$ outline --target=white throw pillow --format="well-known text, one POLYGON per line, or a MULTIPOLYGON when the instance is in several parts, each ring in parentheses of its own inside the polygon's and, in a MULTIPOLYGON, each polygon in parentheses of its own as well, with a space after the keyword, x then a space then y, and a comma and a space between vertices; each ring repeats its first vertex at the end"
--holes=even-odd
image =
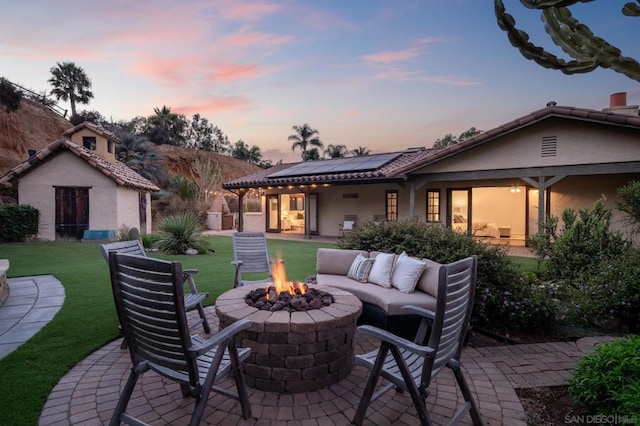
POLYGON ((375 284, 379 285, 385 288, 391 288, 391 280, 393 268, 396 256, 393 254, 380 253, 374 258, 375 260, 369 274, 369 282, 375 284))
POLYGON ((353 221, 344 221, 343 228, 341 228, 345 231, 349 231, 353 230, 353 227, 355 222, 353 221))
POLYGON ((396 260, 393 270, 391 285, 404 293, 412 293, 415 289, 419 279, 426 266, 426 263, 408 256, 404 251, 396 260))
POLYGON ((347 274, 347 277, 363 283, 368 281, 369 274, 372 266, 374 262, 374 258, 367 258, 359 254, 354 260, 347 274))

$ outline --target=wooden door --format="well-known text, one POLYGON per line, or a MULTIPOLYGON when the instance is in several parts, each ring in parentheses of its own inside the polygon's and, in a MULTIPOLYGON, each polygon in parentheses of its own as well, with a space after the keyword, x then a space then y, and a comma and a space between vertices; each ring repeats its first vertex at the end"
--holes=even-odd
POLYGON ((89 229, 89 187, 55 187, 55 224, 56 240, 81 240, 85 230, 89 229))
POLYGON ((140 191, 139 196, 139 218, 140 234, 146 234, 147 226, 147 200, 146 193, 140 191))

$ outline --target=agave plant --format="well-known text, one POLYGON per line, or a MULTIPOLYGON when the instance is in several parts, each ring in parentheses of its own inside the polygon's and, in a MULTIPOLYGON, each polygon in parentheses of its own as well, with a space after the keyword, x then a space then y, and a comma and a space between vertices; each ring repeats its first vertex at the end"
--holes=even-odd
POLYGON ((165 254, 184 254, 187 249, 195 249, 199 252, 206 252, 207 244, 203 238, 203 234, 204 229, 198 220, 196 216, 190 213, 177 213, 166 217, 160 222, 158 234, 159 234, 158 248, 165 254))

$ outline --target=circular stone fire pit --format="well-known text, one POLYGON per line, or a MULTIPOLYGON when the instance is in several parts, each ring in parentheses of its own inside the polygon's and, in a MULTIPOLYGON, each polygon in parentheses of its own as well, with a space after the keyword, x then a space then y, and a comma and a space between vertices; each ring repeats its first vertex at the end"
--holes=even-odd
POLYGON ((247 319, 253 322, 252 327, 239 333, 239 345, 251 348, 251 354, 246 363, 244 369, 248 385, 266 391, 290 393, 307 392, 337 383, 348 375, 353 365, 353 341, 356 329, 356 321, 362 310, 362 305, 359 299, 349 292, 325 286, 309 286, 329 293, 334 296, 334 301, 330 306, 298 312, 277 311, 273 312, 259 309, 247 305, 245 298, 250 291, 259 286, 252 285, 231 289, 217 298, 215 307, 221 329, 240 319, 247 319))

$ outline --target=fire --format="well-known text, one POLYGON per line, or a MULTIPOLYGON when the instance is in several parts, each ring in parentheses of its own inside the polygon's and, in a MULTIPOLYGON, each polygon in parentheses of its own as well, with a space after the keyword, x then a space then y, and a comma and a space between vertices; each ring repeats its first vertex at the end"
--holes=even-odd
POLYGON ((303 283, 297 282, 293 283, 287 281, 286 276, 284 265, 284 261, 281 259, 277 259, 272 262, 272 271, 273 284, 276 290, 276 293, 279 294, 286 291, 293 295, 297 293, 298 294, 305 294, 305 289, 303 283))

